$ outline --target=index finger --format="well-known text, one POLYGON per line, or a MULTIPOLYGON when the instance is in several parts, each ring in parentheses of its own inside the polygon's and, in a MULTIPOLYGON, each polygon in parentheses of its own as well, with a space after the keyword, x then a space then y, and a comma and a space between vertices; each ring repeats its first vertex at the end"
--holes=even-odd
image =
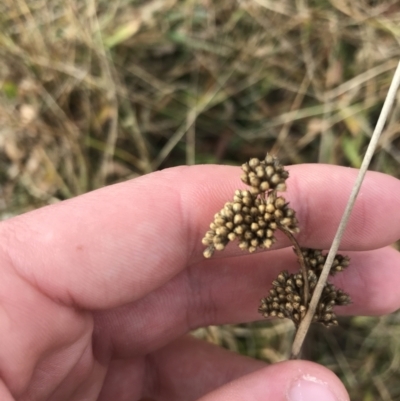
MULTIPOLYGON (((137 299, 166 282, 189 264, 201 260, 203 248, 201 240, 213 216, 233 194, 234 190, 244 186, 239 181, 240 170, 236 167, 209 165, 169 169, 95 191, 70 200, 46 207, 0 223, 0 240, 3 250, 2 266, 11 265, 16 272, 49 296, 64 303, 92 309, 113 307, 137 299)), ((301 230, 298 239, 303 247, 327 248, 333 237, 356 176, 357 170, 340 167, 321 165, 300 165, 291 167, 286 197, 297 212, 301 230)), ((342 249, 362 250, 382 247, 400 238, 400 209, 394 204, 400 197, 400 182, 393 177, 371 172, 366 177, 342 243, 342 249)), ((230 247, 220 255, 229 257, 238 252, 235 247, 230 247)), ((279 240, 277 246, 288 246, 287 242, 279 240)))

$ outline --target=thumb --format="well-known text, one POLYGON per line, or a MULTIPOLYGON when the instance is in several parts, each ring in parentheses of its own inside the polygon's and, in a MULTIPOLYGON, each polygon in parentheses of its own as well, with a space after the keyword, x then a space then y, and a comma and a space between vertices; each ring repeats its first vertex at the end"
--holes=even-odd
POLYGON ((349 401, 349 397, 343 385, 334 373, 319 365, 308 361, 286 361, 266 367, 255 372, 244 376, 221 387, 198 400, 199 401, 241 401, 245 399, 248 401, 311 401, 315 400, 322 401, 349 401))

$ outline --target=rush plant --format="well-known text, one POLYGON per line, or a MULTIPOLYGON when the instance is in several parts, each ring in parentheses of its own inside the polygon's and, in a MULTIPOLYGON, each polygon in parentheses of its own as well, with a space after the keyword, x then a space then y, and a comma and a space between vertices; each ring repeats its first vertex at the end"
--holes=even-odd
POLYGON ((241 249, 253 252, 259 248, 270 248, 276 240, 274 233, 278 230, 282 231, 292 242, 301 269, 297 274, 290 274, 286 271, 281 272, 273 282, 268 296, 262 299, 259 311, 266 317, 274 316, 292 319, 296 327, 296 334, 292 347, 291 357, 295 359, 299 357, 304 340, 310 324, 316 321, 328 326, 337 325, 337 320, 332 308, 336 305, 347 305, 351 298, 341 290, 336 288, 326 280, 329 276, 346 268, 349 263, 349 258, 337 254, 339 246, 364 178, 400 85, 400 62, 397 67, 387 95, 345 209, 328 253, 324 255, 321 250, 301 248, 294 235, 299 232, 298 222, 295 216, 295 211, 289 207, 285 199, 276 193, 286 191, 286 181, 288 173, 275 157, 268 154, 264 160, 252 159, 242 166, 243 174, 241 178, 244 183, 250 186, 249 190, 237 190, 233 201, 227 202, 222 210, 216 214, 208 232, 203 239, 203 244, 207 246, 203 256, 211 257, 215 250, 223 250, 229 241, 238 240, 241 249))

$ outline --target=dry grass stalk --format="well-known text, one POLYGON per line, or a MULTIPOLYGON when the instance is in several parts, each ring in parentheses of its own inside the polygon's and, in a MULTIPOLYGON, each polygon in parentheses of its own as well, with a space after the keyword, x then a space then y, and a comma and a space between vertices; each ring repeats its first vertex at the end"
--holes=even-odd
POLYGON ((316 310, 323 290, 325 285, 336 254, 339 248, 341 240, 359 191, 377 145, 378 141, 394 102, 400 83, 400 61, 396 70, 378 121, 366 153, 361 167, 344 212, 330 249, 311 301, 306 316, 300 325, 295 338, 292 349, 292 358, 296 359, 300 355, 301 347, 309 328, 316 310))

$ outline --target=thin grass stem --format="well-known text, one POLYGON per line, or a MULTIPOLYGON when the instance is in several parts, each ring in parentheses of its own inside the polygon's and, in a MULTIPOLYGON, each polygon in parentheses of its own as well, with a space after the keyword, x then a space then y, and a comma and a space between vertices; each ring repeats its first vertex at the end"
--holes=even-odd
POLYGON ((292 348, 292 359, 297 359, 299 354, 313 317, 323 289, 325 285, 333 262, 349 219, 351 212, 353 208, 362 183, 375 150, 389 113, 393 105, 400 82, 400 62, 396 70, 377 123, 369 144, 348 202, 338 228, 319 279, 315 289, 307 312, 299 327, 294 340, 292 348))

